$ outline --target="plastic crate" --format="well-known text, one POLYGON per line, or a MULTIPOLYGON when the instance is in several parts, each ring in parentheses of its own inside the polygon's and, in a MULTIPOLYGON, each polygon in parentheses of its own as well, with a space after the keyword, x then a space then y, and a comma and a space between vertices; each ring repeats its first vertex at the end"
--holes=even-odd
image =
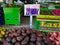
POLYGON ((11 8, 4 8, 3 7, 4 11, 5 23, 5 24, 18 25, 20 24, 20 8, 13 8, 9 7, 11 8))

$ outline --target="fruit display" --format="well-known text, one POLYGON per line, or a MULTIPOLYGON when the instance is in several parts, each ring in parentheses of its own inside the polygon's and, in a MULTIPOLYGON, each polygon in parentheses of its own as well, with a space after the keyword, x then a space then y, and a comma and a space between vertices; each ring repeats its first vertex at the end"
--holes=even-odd
POLYGON ((50 40, 54 43, 56 44, 54 45, 60 45, 60 32, 52 32, 48 33, 50 34, 50 40))
POLYGON ((6 33, 6 29, 4 28, 0 28, 0 41, 1 41, 6 33))
POLYGON ((53 10, 52 13, 57 16, 60 16, 60 10, 53 10))
POLYGON ((23 28, 25 27, 21 28, 12 28, 7 31, 6 34, 1 42, 1 45, 53 45, 49 38, 48 39, 49 35, 47 33, 38 31, 33 29, 27 28, 23 28))

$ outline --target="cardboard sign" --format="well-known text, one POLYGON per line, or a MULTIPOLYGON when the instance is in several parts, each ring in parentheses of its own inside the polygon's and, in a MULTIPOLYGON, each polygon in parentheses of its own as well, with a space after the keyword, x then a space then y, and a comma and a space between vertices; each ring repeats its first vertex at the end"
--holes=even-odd
POLYGON ((59 30, 60 32, 60 21, 58 20, 46 20, 38 19, 37 18, 36 23, 35 25, 36 29, 41 30, 47 30, 45 31, 50 30, 55 31, 59 30))
POLYGON ((40 14, 40 5, 38 4, 28 4, 24 5, 25 10, 24 8, 24 15, 27 16, 32 16, 30 15, 35 16, 40 14))

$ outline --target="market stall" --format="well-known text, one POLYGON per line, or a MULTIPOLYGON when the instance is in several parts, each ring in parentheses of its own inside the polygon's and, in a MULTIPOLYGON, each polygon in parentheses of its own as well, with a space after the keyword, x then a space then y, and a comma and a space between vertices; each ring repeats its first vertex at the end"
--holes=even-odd
POLYGON ((0 45, 60 45, 60 31, 59 33, 60 29, 60 6, 59 8, 60 4, 58 3, 53 2, 55 1, 51 2, 50 0, 50 2, 48 1, 42 0, 44 1, 41 0, 40 2, 36 0, 36 2, 34 1, 32 1, 37 4, 29 4, 32 3, 31 1, 28 5, 27 3, 28 1, 27 0, 23 1, 23 3, 19 0, 13 0, 15 1, 11 0, 7 2, 6 1, 6 5, 5 3, 3 7, 2 5, 3 9, 3 14, 1 10, 0 12, 0 25, 1 23, 0 28, 0 45), (3 19, 5 20, 2 20, 3 19))
POLYGON ((36 16, 36 23, 35 23, 35 27, 37 29, 43 31, 49 32, 49 31, 57 31, 60 30, 60 27, 59 26, 60 24, 59 23, 60 23, 60 15, 59 12, 60 12, 60 9, 55 7, 56 6, 55 3, 49 3, 46 6, 48 7, 43 7, 42 6, 40 7, 40 15, 36 16), (50 5, 50 6, 47 6, 50 5), (54 5, 53 5, 54 4, 54 5), (49 30, 49 31, 48 30, 49 30))

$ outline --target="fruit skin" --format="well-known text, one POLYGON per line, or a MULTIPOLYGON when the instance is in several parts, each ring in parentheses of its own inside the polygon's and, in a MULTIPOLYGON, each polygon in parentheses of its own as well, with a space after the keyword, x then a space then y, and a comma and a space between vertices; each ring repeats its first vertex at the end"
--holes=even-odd
POLYGON ((5 32, 3 31, 0 32, 2 33, 0 34, 5 35, 5 32))
POLYGON ((50 40, 54 42, 53 45, 54 45, 55 42, 55 45, 60 45, 60 32, 53 32, 52 35, 50 31, 50 40))
POLYGON ((0 41, 2 41, 2 38, 0 38, 0 41))
POLYGON ((37 36, 36 41, 38 41, 38 42, 43 40, 43 38, 42 37, 38 37, 37 36))
POLYGON ((57 16, 60 16, 60 10, 53 10, 52 13, 57 16))
POLYGON ((36 40, 36 37, 31 37, 30 41, 33 42, 37 41, 36 40))
POLYGON ((7 36, 6 41, 11 42, 12 39, 9 37, 8 38, 7 36))
POLYGON ((13 38, 12 41, 13 44, 16 43, 16 38, 13 38))
POLYGON ((23 36, 27 36, 27 34, 26 33, 22 33, 23 36))
POLYGON ((32 42, 28 43, 31 45, 35 45, 36 44, 32 42))
POLYGON ((37 41, 36 44, 37 45, 42 45, 42 43, 37 41))
MULTIPOLYGON (((3 39, 5 40, 2 41, 4 45, 5 43, 9 45, 39 45, 50 44, 50 41, 52 41, 47 38, 49 38, 49 34, 44 33, 46 32, 41 32, 33 29, 27 28, 17 28, 19 29, 12 28, 14 29, 9 29, 6 33, 6 34, 3 39)), ((52 37, 54 36, 53 34, 52 37)), ((52 45, 52 44, 51 43, 51 45, 52 45)))
POLYGON ((20 37, 16 37, 17 41, 22 41, 24 38, 24 36, 18 36, 20 37))
POLYGON ((7 30, 3 27, 0 27, 0 42, 4 37, 5 35, 7 30))
POLYGON ((22 45, 18 42, 16 42, 15 45, 22 45))
POLYGON ((24 45, 28 44, 29 38, 30 37, 25 37, 23 41, 22 40, 21 44, 24 45))

